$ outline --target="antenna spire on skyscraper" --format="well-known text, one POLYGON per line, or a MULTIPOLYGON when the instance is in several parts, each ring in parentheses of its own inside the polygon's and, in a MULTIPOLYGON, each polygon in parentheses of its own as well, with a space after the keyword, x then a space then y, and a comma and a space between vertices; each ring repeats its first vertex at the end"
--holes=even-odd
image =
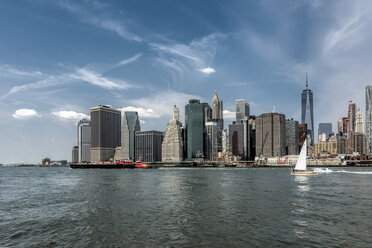
POLYGON ((306 88, 308 88, 308 75, 306 71, 306 88))

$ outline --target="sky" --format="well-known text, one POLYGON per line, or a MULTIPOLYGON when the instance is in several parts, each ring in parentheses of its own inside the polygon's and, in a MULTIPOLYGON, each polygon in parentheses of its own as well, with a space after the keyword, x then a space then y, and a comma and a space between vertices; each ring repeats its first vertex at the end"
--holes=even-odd
POLYGON ((109 1, 84 0, 80 1, 58 0, 53 1, 41 0, 2 0, 0 4, 0 163, 39 163, 44 156, 56 160, 71 160, 71 149, 77 142, 77 121, 82 118, 89 118, 90 108, 101 104, 110 105, 117 109, 138 111, 141 121, 141 130, 164 130, 172 116, 173 104, 180 108, 182 123, 184 119, 184 108, 189 99, 196 98, 210 104, 215 90, 223 101, 224 107, 225 127, 235 119, 235 99, 246 99, 250 104, 251 114, 259 115, 273 110, 300 121, 301 109, 301 93, 305 86, 305 72, 309 74, 309 86, 314 93, 314 118, 316 130, 319 122, 333 122, 333 132, 337 131, 337 118, 347 116, 348 100, 354 100, 364 115, 365 103, 365 86, 372 83, 372 2, 355 0, 251 1, 236 0, 226 1, 207 0, 109 1))

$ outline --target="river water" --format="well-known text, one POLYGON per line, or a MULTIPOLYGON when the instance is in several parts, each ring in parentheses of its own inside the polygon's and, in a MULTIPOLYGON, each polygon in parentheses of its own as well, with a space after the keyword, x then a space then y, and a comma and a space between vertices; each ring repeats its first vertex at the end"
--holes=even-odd
POLYGON ((69 168, 30 168, 0 167, 0 247, 300 247, 372 247, 372 168, 332 168, 333 172, 313 177, 291 176, 288 168, 162 168, 155 170, 73 170, 69 168))

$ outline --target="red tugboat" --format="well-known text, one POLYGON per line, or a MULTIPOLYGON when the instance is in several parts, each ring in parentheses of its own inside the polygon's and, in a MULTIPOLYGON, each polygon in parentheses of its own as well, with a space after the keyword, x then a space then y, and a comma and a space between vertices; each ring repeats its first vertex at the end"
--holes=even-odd
POLYGON ((142 156, 141 158, 140 156, 139 160, 136 161, 135 168, 145 168, 145 169, 149 168, 149 165, 143 162, 142 156))

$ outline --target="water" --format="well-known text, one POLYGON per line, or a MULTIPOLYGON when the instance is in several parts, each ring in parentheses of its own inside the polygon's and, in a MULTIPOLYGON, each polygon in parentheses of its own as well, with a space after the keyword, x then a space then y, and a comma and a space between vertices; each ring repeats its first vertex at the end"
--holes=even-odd
POLYGON ((372 247, 372 168, 332 168, 333 172, 313 177, 289 176, 289 169, 253 168, 168 169, 148 170, 75 170, 68 168, 16 168, 0 167, 0 247, 290 247, 372 247))

